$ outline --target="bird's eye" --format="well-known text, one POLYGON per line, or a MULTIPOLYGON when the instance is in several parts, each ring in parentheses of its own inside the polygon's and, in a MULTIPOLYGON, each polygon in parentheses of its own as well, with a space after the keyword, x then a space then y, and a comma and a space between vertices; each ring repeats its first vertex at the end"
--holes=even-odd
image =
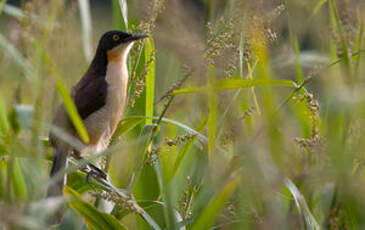
POLYGON ((120 38, 120 36, 116 34, 115 33, 112 37, 112 38, 114 41, 118 41, 120 38))

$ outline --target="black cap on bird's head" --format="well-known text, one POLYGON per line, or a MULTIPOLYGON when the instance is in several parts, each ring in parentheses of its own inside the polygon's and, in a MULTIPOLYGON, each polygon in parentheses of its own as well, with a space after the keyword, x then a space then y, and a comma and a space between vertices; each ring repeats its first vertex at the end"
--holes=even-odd
POLYGON ((101 50, 105 52, 109 51, 121 45, 122 44, 128 44, 134 41, 142 39, 148 37, 147 35, 141 34, 132 34, 121 31, 110 31, 105 33, 104 33, 99 41, 98 50, 101 50))
POLYGON ((108 63, 111 62, 125 63, 129 51, 132 46, 134 41, 142 39, 149 36, 142 34, 132 34, 121 31, 110 31, 103 34, 100 40, 93 60, 89 68, 89 71, 95 72, 102 76, 106 74, 106 68, 108 63))

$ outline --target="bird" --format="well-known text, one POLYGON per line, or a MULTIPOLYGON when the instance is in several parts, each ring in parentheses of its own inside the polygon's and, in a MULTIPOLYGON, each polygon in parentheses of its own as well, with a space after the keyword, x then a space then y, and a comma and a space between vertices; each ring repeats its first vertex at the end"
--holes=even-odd
MULTIPOLYGON (((49 140, 54 150, 53 157, 53 162, 50 174, 50 178, 54 177, 59 171, 64 172, 67 162, 68 157, 71 153, 80 158, 102 152, 107 148, 111 138, 117 127, 121 119, 126 103, 129 76, 128 75, 127 60, 129 52, 135 42, 149 36, 142 34, 133 34, 115 30, 104 33, 100 39, 93 59, 86 72, 71 90, 71 96, 88 134, 89 138, 89 142, 83 144, 81 149, 77 149, 59 135, 54 130, 50 129, 49 140)), ((77 140, 82 142, 81 138, 78 134, 63 103, 57 109, 52 122, 52 127, 55 127, 77 140)), ((64 174, 63 177, 48 186, 47 193, 48 198, 62 196, 64 186, 68 175, 64 174)), ((56 224, 62 220, 62 207, 55 214, 51 224, 56 224)))

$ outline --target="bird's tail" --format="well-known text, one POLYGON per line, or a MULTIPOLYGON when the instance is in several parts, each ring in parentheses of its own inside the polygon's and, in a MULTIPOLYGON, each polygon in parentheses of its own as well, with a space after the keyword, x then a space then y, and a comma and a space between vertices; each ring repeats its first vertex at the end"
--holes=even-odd
MULTIPOLYGON (((58 148, 55 148, 54 152, 54 156, 53 163, 51 171, 50 176, 51 179, 55 179, 54 176, 58 174, 58 172, 65 169, 66 168, 67 160, 67 152, 64 151, 58 148)), ((47 198, 54 197, 58 197, 62 196, 63 192, 63 188, 66 182, 66 175, 64 172, 64 174, 61 178, 57 178, 56 177, 57 181, 52 181, 47 190, 47 198)), ((56 211, 52 217, 50 218, 49 223, 53 225, 56 224, 60 223, 61 220, 63 215, 63 205, 59 206, 56 211)))

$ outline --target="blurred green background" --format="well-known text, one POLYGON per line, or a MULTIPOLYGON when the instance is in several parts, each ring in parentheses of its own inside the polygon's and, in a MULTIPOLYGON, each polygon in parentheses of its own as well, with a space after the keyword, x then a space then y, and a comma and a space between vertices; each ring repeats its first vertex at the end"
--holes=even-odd
MULTIPOLYGON (((309 229, 365 229, 365 130, 364 37, 365 3, 361 0, 256 0, 152 0, 74 1, 40 0, 14 1, 0 0, 0 229, 47 229, 46 221, 52 214, 56 201, 45 199, 52 157, 52 151, 47 138, 56 107, 62 102, 69 103, 69 90, 85 73, 102 34, 113 29, 150 34, 150 39, 135 45, 131 52, 128 65, 130 76, 127 109, 108 150, 97 157, 101 162, 100 166, 109 173, 113 185, 129 196, 124 198, 109 191, 95 181, 86 181, 86 175, 75 168, 69 170, 68 185, 64 192, 65 215, 58 229, 309 229), (108 199, 115 205, 112 211, 103 208, 102 199, 108 199)), ((81 167, 81 163, 73 161, 75 167, 81 167)))

